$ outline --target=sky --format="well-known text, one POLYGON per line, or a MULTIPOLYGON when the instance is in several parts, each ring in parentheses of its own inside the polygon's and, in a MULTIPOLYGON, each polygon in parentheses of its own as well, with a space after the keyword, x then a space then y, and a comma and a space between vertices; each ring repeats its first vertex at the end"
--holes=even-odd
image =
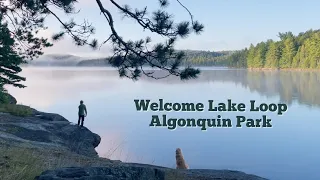
MULTIPOLYGON (((296 34, 312 29, 319 29, 320 25, 319 19, 320 15, 319 6, 320 8, 320 1, 314 0, 307 0, 303 1, 293 0, 270 0, 266 1, 248 0, 179 0, 192 12, 194 19, 204 24, 204 32, 200 35, 191 34, 188 38, 179 40, 176 45, 176 49, 186 49, 212 51, 231 50, 235 50, 242 49, 256 43, 270 39, 278 40, 277 36, 279 32, 286 32, 290 31, 296 34)), ((75 6, 81 12, 76 15, 67 16, 55 9, 51 9, 64 21, 68 21, 71 17, 80 22, 85 19, 92 23, 96 30, 96 34, 92 36, 101 42, 108 38, 110 34, 110 29, 105 18, 101 14, 95 1, 91 0, 80 0, 75 6)), ((126 18, 122 18, 118 9, 107 0, 101 0, 105 8, 112 12, 115 22, 115 27, 119 35, 126 40, 138 40, 150 36, 154 42, 162 42, 164 39, 159 35, 146 31, 133 20, 126 18)), ((65 37, 62 41, 56 42, 54 46, 45 50, 45 54, 71 54, 81 56, 107 56, 112 54, 110 44, 105 45, 99 49, 94 51, 88 47, 75 47, 69 37, 65 37)), ((117 3, 121 5, 127 4, 133 9, 137 8, 141 9, 147 6, 149 13, 159 8, 158 0, 117 0, 117 3)), ((188 12, 175 0, 169 0, 170 4, 167 9, 169 13, 174 15, 175 22, 190 20, 188 12)), ((50 16, 46 19, 46 23, 49 28, 46 32, 41 32, 43 36, 50 37, 55 32, 59 32, 61 25, 54 17, 50 16)))

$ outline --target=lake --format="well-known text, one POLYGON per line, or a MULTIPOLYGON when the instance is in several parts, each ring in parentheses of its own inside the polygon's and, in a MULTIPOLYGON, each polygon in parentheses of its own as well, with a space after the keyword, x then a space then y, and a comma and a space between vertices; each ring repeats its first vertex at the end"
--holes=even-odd
MULTIPOLYGON (((73 123, 77 123, 77 113, 79 101, 83 100, 88 109, 88 115, 84 123, 90 130, 100 135, 102 139, 101 144, 96 148, 100 156, 131 162, 145 163, 175 168, 175 148, 181 148, 184 156, 190 168, 238 170, 276 180, 320 180, 320 174, 320 102, 320 72, 278 71, 250 71, 238 69, 206 68, 198 79, 184 82, 173 76, 160 80, 155 80, 143 77, 137 82, 127 79, 120 79, 117 71, 106 68, 25 68, 21 74, 27 78, 26 89, 8 88, 9 92, 16 97, 19 103, 32 106, 38 110, 60 114, 73 123), (153 102, 158 102, 160 98, 167 102, 184 102, 203 103, 207 108, 208 100, 214 100, 214 102, 227 102, 228 98, 237 103, 244 103, 249 107, 250 100, 256 100, 256 103, 284 103, 288 104, 288 110, 282 116, 272 112, 218 112, 167 112, 137 111, 134 99, 149 99, 153 102), (234 128, 208 128, 206 132, 194 127, 185 128, 179 127, 173 131, 165 127, 149 127, 153 115, 161 115, 166 114, 168 118, 216 118, 219 114, 224 118, 231 118, 234 128), (272 119, 273 128, 235 128, 236 116, 245 116, 249 118, 261 118, 263 114, 272 119)), ((164 73, 160 71, 156 73, 164 73)))

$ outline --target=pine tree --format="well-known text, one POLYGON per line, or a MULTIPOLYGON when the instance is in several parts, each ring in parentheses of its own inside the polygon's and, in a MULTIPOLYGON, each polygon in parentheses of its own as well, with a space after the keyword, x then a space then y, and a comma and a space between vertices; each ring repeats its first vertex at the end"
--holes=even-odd
POLYGON ((259 42, 255 48, 255 55, 253 61, 253 67, 258 68, 262 68, 264 66, 265 60, 265 56, 267 51, 267 47, 266 43, 262 42, 260 44, 259 42))
POLYGON ((278 68, 278 62, 279 58, 278 53, 278 49, 275 42, 271 41, 273 42, 270 42, 267 53, 266 54, 266 60, 265 67, 268 68, 278 68))
POLYGON ((259 68, 263 67, 263 63, 262 48, 261 50, 260 46, 256 46, 255 55, 253 61, 253 67, 255 68, 259 68))
POLYGON ((251 44, 248 51, 247 63, 247 67, 250 68, 254 67, 254 62, 255 52, 255 48, 253 44, 251 44))
POLYGON ((299 47, 297 52, 293 59, 292 64, 292 68, 298 68, 300 63, 300 59, 301 47, 299 47))
POLYGON ((299 53, 296 55, 298 55, 297 59, 298 57, 298 67, 301 68, 308 68, 308 66, 305 66, 306 57, 305 46, 303 43, 302 45, 299 49, 299 53))
POLYGON ((282 55, 279 61, 279 67, 282 68, 290 68, 294 57, 296 52, 295 51, 295 47, 293 38, 290 37, 284 40, 284 47, 282 53, 282 55))
MULTIPOLYGON (((4 85, 12 85, 21 88, 26 87, 19 82, 24 81, 25 81, 25 78, 18 75, 18 73, 22 71, 21 70, 20 65, 25 62, 22 57, 18 55, 14 48, 14 46, 15 40, 13 39, 6 23, 1 22, 0 25, 0 88, 3 92, 4 88, 4 85)), ((1 19, 1 14, 0 16, 0 21, 1 19)))
POLYGON ((310 41, 309 51, 308 55, 309 53, 310 63, 310 68, 314 69, 318 67, 320 56, 320 42, 319 44, 320 38, 320 33, 315 33, 312 37, 310 41))

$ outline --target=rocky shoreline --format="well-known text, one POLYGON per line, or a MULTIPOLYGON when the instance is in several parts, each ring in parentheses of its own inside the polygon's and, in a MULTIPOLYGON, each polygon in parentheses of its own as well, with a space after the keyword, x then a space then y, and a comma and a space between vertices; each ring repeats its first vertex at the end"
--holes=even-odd
POLYGON ((23 143, 28 144, 31 146, 35 146, 47 148, 62 148, 81 155, 92 157, 98 157, 97 153, 95 149, 99 144, 101 140, 100 136, 83 127, 81 129, 77 126, 73 125, 67 120, 63 117, 57 114, 40 112, 35 110, 34 109, 34 113, 29 117, 19 117, 15 116, 5 113, 0 114, 0 138, 1 138, 16 144, 23 143))
MULTIPOLYGON (((59 150, 58 155, 54 156, 55 153, 50 152, 51 160, 59 157, 63 154, 69 154, 60 159, 64 160, 66 156, 74 162, 77 158, 85 159, 86 164, 74 166, 70 163, 63 165, 58 165, 41 172, 35 179, 40 180, 65 180, 69 179, 94 180, 167 180, 175 179, 178 180, 232 180, 265 180, 265 178, 247 174, 238 171, 222 170, 199 170, 195 169, 185 170, 180 170, 143 164, 130 163, 126 163, 119 161, 114 161, 99 157, 95 149, 99 144, 101 140, 100 136, 92 132, 85 127, 81 128, 76 125, 71 123, 61 115, 50 113, 41 112, 33 109, 31 115, 26 117, 20 117, 5 113, 0 112, 0 143, 2 147, 18 147, 19 149, 30 148, 36 148, 38 153, 43 151, 47 151, 52 149, 59 150), (90 162, 99 162, 98 164, 90 162)), ((1 165, 6 163, 0 158, 0 169, 5 168, 1 165)), ((3 158, 10 159, 10 156, 2 157, 3 158)), ((173 154, 172 158, 174 158, 174 149, 173 154)))

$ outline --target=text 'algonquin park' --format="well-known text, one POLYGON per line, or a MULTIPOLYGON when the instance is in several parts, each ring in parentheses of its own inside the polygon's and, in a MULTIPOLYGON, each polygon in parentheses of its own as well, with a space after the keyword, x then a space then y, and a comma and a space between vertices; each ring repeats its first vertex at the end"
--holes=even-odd
POLYGON ((64 180, 68 179, 95 180, 256 180, 320 180, 320 145, 315 139, 320 136, 320 21, 320 0, 310 0, 306 2, 283 0, 254 1, 188 0, 23 0, 0 0, 0 180, 64 180))
MULTIPOLYGON (((135 99, 134 101, 137 111, 142 111, 163 112, 161 111, 170 112, 174 111, 177 112, 201 112, 205 111, 212 112, 245 112, 246 110, 252 112, 274 112, 278 115, 283 115, 288 109, 287 105, 282 103, 276 104, 272 103, 270 104, 262 103, 259 105, 257 105, 255 100, 250 100, 250 108, 247 109, 245 103, 235 103, 229 98, 226 103, 219 102, 216 107, 214 100, 208 100, 208 106, 206 106, 202 103, 178 103, 164 102, 163 98, 156 102, 151 102, 151 100, 141 100, 135 99)), ((174 130, 178 127, 200 127, 204 132, 208 128, 226 127, 228 128, 233 127, 232 119, 228 118, 224 118, 220 115, 213 114, 218 118, 203 119, 205 118, 168 118, 166 114, 161 115, 163 116, 156 115, 152 115, 150 124, 148 125, 151 127, 166 127, 170 130, 174 130)), ((262 118, 254 119, 243 116, 235 116, 236 122, 235 127, 240 128, 244 126, 251 128, 258 128, 273 127, 271 123, 272 120, 265 115, 262 115, 262 118)))

